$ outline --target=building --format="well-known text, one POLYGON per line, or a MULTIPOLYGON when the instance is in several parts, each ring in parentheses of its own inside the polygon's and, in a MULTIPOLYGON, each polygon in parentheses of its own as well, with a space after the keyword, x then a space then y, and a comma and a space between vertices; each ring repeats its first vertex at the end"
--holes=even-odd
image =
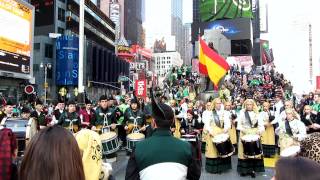
POLYGON ((192 50, 191 35, 191 25, 189 22, 188 24, 184 24, 183 28, 182 43, 182 49, 184 57, 182 57, 184 64, 189 65, 191 65, 192 54, 193 48, 192 50))
POLYGON ((146 46, 145 45, 145 39, 144 34, 145 34, 143 29, 142 24, 144 20, 144 1, 142 0, 137 0, 131 1, 127 0, 125 1, 124 2, 124 27, 125 25, 124 32, 124 36, 127 41, 128 41, 129 45, 136 44, 140 45, 142 47, 146 46))
POLYGON ((183 46, 184 42, 184 32, 182 20, 183 14, 183 1, 181 0, 171 0, 171 35, 175 36, 175 50, 181 54, 181 57, 183 60, 186 59, 184 50, 183 46))
MULTIPOLYGON (((73 80, 66 81, 71 73, 66 73, 62 71, 63 65, 58 63, 68 60, 70 55, 74 56, 75 63, 70 65, 72 72, 77 69, 78 52, 61 51, 68 54, 67 59, 61 59, 60 55, 62 43, 67 43, 66 49, 77 50, 77 45, 74 47, 67 47, 71 44, 76 43, 78 35, 79 19, 79 0, 46 0, 45 2, 41 0, 32 0, 31 2, 35 7, 36 11, 35 26, 34 51, 34 62, 33 67, 36 80, 38 96, 43 98, 45 86, 47 86, 48 100, 53 99, 58 96, 61 89, 67 89, 66 97, 72 97, 76 96, 77 79, 78 73, 72 74, 75 76, 73 80), (46 65, 50 64, 52 69, 48 68, 47 85, 44 84, 44 67, 40 64, 46 65), (48 33, 57 33, 62 36, 54 40, 48 33)), ((129 63, 121 60, 115 55, 115 25, 92 1, 85 1, 85 19, 84 30, 85 34, 84 67, 84 80, 85 90, 88 96, 92 99, 97 99, 100 95, 105 93, 110 90, 116 90, 120 85, 116 83, 118 75, 129 75, 129 63), (112 82, 112 86, 108 83, 112 82)), ((97 0, 97 4, 101 3, 97 0)))
POLYGON ((164 79, 165 77, 170 71, 173 67, 179 67, 183 64, 183 60, 181 58, 180 53, 179 53, 175 51, 174 52, 170 52, 156 53, 153 54, 154 67, 154 71, 157 75, 157 77, 164 79))
POLYGON ((124 1, 126 0, 100 0, 99 7, 102 12, 106 15, 115 23, 116 27, 116 38, 117 42, 123 35, 124 37, 124 27, 125 29, 124 20, 124 1))

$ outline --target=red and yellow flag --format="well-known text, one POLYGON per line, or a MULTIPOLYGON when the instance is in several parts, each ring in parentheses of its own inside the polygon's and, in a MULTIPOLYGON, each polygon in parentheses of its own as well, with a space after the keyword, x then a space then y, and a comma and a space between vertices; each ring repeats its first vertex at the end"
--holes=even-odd
POLYGON ((199 47, 199 51, 200 49, 199 56, 199 70, 201 73, 206 71, 210 79, 214 84, 216 86, 218 86, 219 81, 222 79, 229 69, 230 68, 228 64, 224 58, 222 57, 208 46, 205 41, 200 38, 199 39, 200 44, 199 47), (200 71, 203 70, 202 72, 200 71))

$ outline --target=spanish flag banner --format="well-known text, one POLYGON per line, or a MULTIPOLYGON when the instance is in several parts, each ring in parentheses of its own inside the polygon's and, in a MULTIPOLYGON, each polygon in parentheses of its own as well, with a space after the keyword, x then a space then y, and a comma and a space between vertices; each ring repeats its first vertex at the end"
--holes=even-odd
POLYGON ((199 51, 200 49, 199 56, 199 69, 201 73, 201 66, 203 65, 207 71, 207 73, 210 79, 214 84, 217 87, 220 80, 222 79, 229 69, 230 68, 228 64, 224 58, 222 57, 208 46, 205 41, 200 38, 199 39, 200 44, 199 47, 199 51))

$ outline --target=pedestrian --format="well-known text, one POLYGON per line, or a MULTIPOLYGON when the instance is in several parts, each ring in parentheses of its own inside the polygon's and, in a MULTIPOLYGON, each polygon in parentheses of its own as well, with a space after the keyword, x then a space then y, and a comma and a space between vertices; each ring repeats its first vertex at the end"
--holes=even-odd
POLYGON ((26 150, 21 164, 19 176, 19 180, 85 180, 85 178, 82 161, 79 148, 77 142, 74 137, 72 133, 60 126, 52 126, 42 130, 32 138, 26 150))
POLYGON ((163 103, 158 104, 152 95, 152 109, 153 115, 152 125, 154 129, 153 135, 141 142, 137 143, 135 148, 132 153, 127 166, 126 175, 126 180, 150 180, 148 179, 157 180, 161 180, 168 179, 172 180, 179 179, 185 179, 196 180, 200 178, 201 171, 200 162, 197 158, 197 155, 189 143, 179 140, 171 135, 170 128, 174 121, 174 114, 171 107, 163 103))
POLYGON ((11 129, 5 128, 2 126, 0 126, 0 179, 3 180, 17 180, 18 178, 18 173, 17 166, 11 162, 17 157, 17 143, 16 138, 14 134, 11 129))
POLYGON ((79 147, 82 158, 83 166, 86 179, 87 180, 104 180, 108 179, 111 174, 112 168, 110 164, 108 163, 103 163, 102 160, 102 148, 101 140, 99 134, 91 130, 87 129, 82 129, 82 130, 78 132, 75 136, 79 147))
POLYGON ((320 175, 319 171, 320 167, 320 164, 312 160, 302 157, 290 157, 286 158, 281 158, 277 161, 275 169, 275 176, 270 180, 318 180, 320 179, 320 175))

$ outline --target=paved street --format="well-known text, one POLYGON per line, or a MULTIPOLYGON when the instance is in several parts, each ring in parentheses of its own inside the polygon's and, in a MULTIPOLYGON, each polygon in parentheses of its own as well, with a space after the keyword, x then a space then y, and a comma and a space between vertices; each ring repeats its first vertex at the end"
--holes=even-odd
MULTIPOLYGON (((253 179, 250 177, 241 177, 237 174, 236 170, 237 162, 237 156, 233 156, 232 161, 232 167, 233 167, 232 171, 229 171, 220 175, 206 173, 206 172, 203 165, 202 169, 201 180, 238 180, 253 179)), ((117 162, 116 162, 112 164, 113 168, 113 174, 117 180, 124 180, 125 178, 125 171, 127 164, 127 162, 129 158, 124 151, 119 151, 118 154, 117 162)), ((269 180, 272 178, 273 174, 273 170, 271 169, 266 169, 266 172, 264 173, 257 174, 257 177, 254 179, 260 180, 264 180, 268 179, 269 180)), ((205 158, 204 157, 203 162, 204 163, 205 162, 205 158)))

